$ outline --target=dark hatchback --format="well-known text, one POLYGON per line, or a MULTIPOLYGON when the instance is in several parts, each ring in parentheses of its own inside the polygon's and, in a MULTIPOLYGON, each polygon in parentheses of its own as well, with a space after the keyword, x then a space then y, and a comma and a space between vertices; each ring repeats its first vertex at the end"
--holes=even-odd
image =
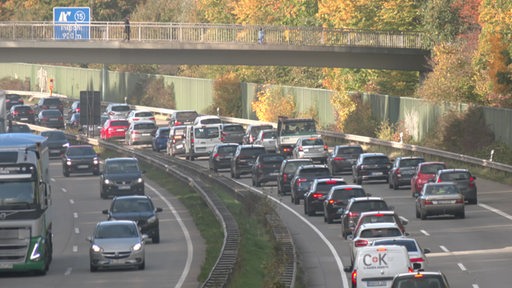
POLYGON ((282 162, 277 180, 278 192, 279 195, 284 195, 288 194, 291 190, 290 184, 295 172, 300 166, 305 165, 312 165, 313 163, 311 159, 293 159, 289 158, 291 159, 286 159, 282 162))
POLYGON ((341 185, 332 187, 327 194, 323 202, 324 218, 324 222, 329 223, 333 223, 333 220, 340 219, 340 208, 346 208, 348 203, 351 198, 369 196, 360 185, 341 185))
POLYGON ((359 155, 363 153, 363 148, 359 145, 338 145, 334 147, 332 152, 328 154, 326 161, 332 175, 339 174, 337 173, 352 172, 352 167, 355 163, 359 155))
POLYGON ((161 127, 156 130, 154 137, 153 135, 152 144, 152 150, 158 152, 162 150, 166 150, 169 137, 170 128, 168 127, 161 127))
POLYGON ((245 134, 243 137, 243 144, 252 144, 256 139, 258 135, 261 130, 268 130, 273 129, 273 125, 262 124, 264 125, 248 125, 246 129, 245 134))
POLYGON ((69 177, 71 173, 91 173, 94 175, 99 175, 100 170, 99 169, 100 160, 98 155, 94 149, 91 145, 71 145, 67 147, 67 148, 62 157, 62 164, 63 174, 65 177, 69 177))
POLYGON ((423 157, 409 156, 403 157, 397 157, 393 162, 392 167, 389 172, 389 188, 396 190, 401 186, 405 185, 408 186, 411 184, 411 179, 414 175, 416 171, 417 166, 421 163, 425 161, 423 157))
POLYGON ((31 133, 33 132, 27 124, 9 124, 7 127, 7 133, 31 133))
POLYGON ((265 154, 266 152, 264 146, 260 145, 239 145, 231 161, 230 170, 232 178, 240 178, 240 176, 244 174, 248 174, 252 173, 252 167, 255 162, 256 158, 261 154, 265 154))
POLYGON ((222 142, 229 143, 235 143, 242 144, 243 139, 245 132, 245 131, 242 125, 238 124, 221 124, 221 138, 222 142))
POLYGON ((391 168, 391 163, 389 158, 385 154, 379 153, 362 153, 357 160, 353 167, 352 171, 353 178, 353 182, 359 185, 361 185, 363 181, 376 180, 385 180, 387 184, 388 180, 389 182, 388 175, 389 171, 391 168))
POLYGON ((329 169, 326 165, 303 165, 298 167, 290 183, 291 189, 291 202, 297 205, 300 204, 300 200, 304 198, 304 194, 308 192, 314 179, 319 178, 330 178, 331 176, 329 169))
POLYGON ((10 110, 12 106, 17 105, 23 105, 24 103, 24 99, 18 94, 5 94, 6 98, 5 105, 6 103, 6 109, 9 110, 10 110))
POLYGON ((341 226, 341 233, 343 238, 347 239, 347 235, 351 235, 359 219, 359 217, 362 212, 373 211, 382 211, 393 210, 393 208, 387 205, 384 199, 380 197, 356 197, 350 199, 345 209, 340 210, 341 215, 340 217, 342 225, 341 226))
POLYGON ((9 119, 14 121, 23 122, 31 124, 35 124, 35 115, 34 111, 31 106, 27 105, 15 105, 10 108, 8 116, 9 119))
POLYGON ((108 220, 131 220, 136 222, 142 233, 147 235, 151 238, 153 243, 160 243, 159 222, 158 213, 163 211, 162 208, 156 208, 149 196, 132 195, 130 196, 122 196, 114 197, 111 203, 110 209, 101 211, 108 216, 108 220))
POLYGON ((63 131, 57 130, 51 130, 49 131, 44 131, 40 133, 40 135, 47 138, 48 147, 49 149, 49 153, 50 157, 60 157, 64 153, 66 149, 69 144, 69 142, 65 135, 63 131))
POLYGON ((46 127, 51 128, 64 129, 65 127, 64 119, 62 114, 59 110, 55 109, 50 109, 46 110, 42 110, 37 116, 35 120, 35 121, 37 125, 46 127))
POLYGON ((277 181, 277 179, 281 165, 281 164, 285 158, 282 154, 270 153, 259 155, 254 164, 252 168, 252 186, 260 187, 262 183, 277 181))
POLYGON ((325 198, 331 187, 346 184, 345 180, 341 178, 319 178, 314 180, 309 191, 304 195, 304 213, 309 216, 313 216, 316 215, 316 212, 323 212, 323 202, 325 198))
POLYGON ((110 158, 105 160, 103 171, 100 175, 100 195, 102 199, 104 199, 110 196, 133 195, 135 194, 140 195, 144 195, 144 180, 142 177, 143 172, 140 168, 137 158, 125 157, 121 157, 119 158, 110 158))
POLYGON ((209 169, 210 169, 216 172, 220 169, 229 169, 231 164, 231 160, 236 152, 238 145, 237 143, 225 143, 221 144, 217 144, 213 149, 209 156, 209 169))

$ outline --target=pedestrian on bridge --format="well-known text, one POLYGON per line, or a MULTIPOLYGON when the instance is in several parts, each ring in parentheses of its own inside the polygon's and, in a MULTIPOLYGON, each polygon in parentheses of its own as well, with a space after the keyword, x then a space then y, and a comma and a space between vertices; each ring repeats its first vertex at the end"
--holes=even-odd
POLYGON ((124 40, 129 41, 130 41, 131 28, 130 27, 130 20, 129 16, 126 16, 124 23, 125 27, 124 30, 125 36, 124 40))
POLYGON ((258 42, 259 44, 263 44, 264 43, 264 39, 265 33, 262 27, 260 27, 258 33, 258 42))

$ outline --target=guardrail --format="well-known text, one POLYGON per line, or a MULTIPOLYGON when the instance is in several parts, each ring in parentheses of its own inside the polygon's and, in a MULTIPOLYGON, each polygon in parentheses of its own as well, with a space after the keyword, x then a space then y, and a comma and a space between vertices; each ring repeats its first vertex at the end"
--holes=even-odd
MULTIPOLYGON (((378 31, 313 27, 263 26, 252 25, 192 23, 136 22, 131 22, 131 41, 173 41, 181 43, 221 43, 245 45, 258 43, 258 32, 261 27, 264 32, 264 44, 302 46, 341 46, 364 47, 405 48, 416 49, 429 49, 430 42, 426 34, 418 32, 386 31, 378 31)), ((64 41, 75 40, 116 41, 123 40, 125 26, 123 22, 90 22, 90 24, 61 24, 50 22, 0 22, 0 40, 51 40, 62 41, 55 38, 54 29, 64 29, 68 31, 87 31, 88 39, 65 39, 64 41)), ((77 33, 69 33, 72 38, 77 33)))

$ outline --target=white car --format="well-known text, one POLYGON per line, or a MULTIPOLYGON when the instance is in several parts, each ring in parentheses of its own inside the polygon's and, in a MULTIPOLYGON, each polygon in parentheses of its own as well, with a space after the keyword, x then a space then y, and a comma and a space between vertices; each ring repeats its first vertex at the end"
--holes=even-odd
POLYGON ((350 241, 351 263, 351 268, 353 266, 357 252, 359 248, 372 245, 372 242, 377 240, 384 239, 391 239, 405 236, 399 226, 395 223, 369 223, 361 225, 361 226, 355 235, 350 235, 346 237, 350 241))
POLYGON ((142 110, 133 110, 128 114, 127 119, 130 123, 141 121, 151 121, 155 123, 156 123, 156 120, 153 112, 152 111, 142 110))
POLYGON ((427 267, 427 259, 425 254, 431 253, 428 248, 422 249, 416 240, 412 238, 395 238, 393 239, 388 239, 376 240, 372 242, 372 246, 389 245, 398 245, 406 247, 409 255, 410 261, 413 266, 414 270, 425 270, 427 267))

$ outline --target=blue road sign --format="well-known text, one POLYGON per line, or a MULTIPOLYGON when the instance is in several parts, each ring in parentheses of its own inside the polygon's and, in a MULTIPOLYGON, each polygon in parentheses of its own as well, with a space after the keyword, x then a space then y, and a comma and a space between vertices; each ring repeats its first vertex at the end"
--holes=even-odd
POLYGON ((53 7, 54 21, 54 38, 58 40, 86 40, 90 39, 90 7, 53 7))

